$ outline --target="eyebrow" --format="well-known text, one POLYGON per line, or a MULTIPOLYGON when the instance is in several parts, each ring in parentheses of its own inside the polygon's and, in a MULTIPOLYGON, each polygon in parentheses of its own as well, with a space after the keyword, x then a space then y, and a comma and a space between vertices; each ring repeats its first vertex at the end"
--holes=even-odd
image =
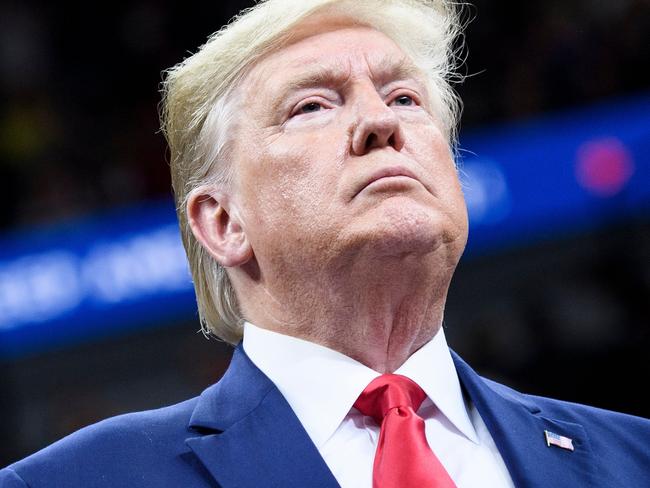
POLYGON ((422 84, 424 75, 423 71, 416 66, 410 59, 403 57, 396 60, 394 57, 389 56, 385 56, 378 61, 379 69, 379 73, 374 73, 371 69, 371 74, 376 83, 384 84, 389 81, 396 80, 414 79, 422 84))
MULTIPOLYGON (((304 71, 282 85, 273 96, 273 102, 272 107, 274 112, 278 110, 288 95, 296 91, 321 86, 333 88, 342 86, 349 78, 349 68, 342 63, 326 66, 321 64, 317 64, 313 58, 299 58, 296 62, 296 67, 313 63, 308 70, 304 71)), ((376 87, 384 85, 391 81, 414 79, 426 93, 426 84, 424 80, 424 73, 407 58, 400 58, 396 60, 395 57, 386 55, 373 64, 376 68, 370 71, 370 75, 376 87)))

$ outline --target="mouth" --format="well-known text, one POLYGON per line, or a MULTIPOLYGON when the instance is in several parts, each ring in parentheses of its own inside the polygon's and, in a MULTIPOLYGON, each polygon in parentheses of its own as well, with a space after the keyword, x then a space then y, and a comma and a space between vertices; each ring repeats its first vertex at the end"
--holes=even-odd
POLYGON ((386 183, 390 185, 390 183, 400 184, 408 183, 408 180, 414 180, 419 182, 419 180, 412 171, 400 166, 391 167, 383 168, 375 172, 368 178, 363 180, 362 184, 357 187, 353 198, 355 197, 364 190, 377 182, 386 183))

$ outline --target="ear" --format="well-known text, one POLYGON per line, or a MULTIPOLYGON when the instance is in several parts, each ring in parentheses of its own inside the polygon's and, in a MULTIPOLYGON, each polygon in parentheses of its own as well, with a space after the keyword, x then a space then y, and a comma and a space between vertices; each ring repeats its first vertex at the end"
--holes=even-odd
POLYGON ((225 193, 220 193, 213 188, 207 187, 202 187, 194 190, 189 196, 187 204, 187 216, 193 234, 203 247, 224 267, 235 267, 243 265, 253 257, 252 247, 242 227, 237 210, 231 203, 225 193))

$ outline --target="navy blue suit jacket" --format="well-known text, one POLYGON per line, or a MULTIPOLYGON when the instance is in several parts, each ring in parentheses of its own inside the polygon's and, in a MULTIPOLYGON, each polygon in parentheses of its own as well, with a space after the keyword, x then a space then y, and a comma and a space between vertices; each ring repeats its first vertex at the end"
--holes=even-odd
MULTIPOLYGON (((0 471, 0 488, 79 487, 88 488, 189 487, 334 487, 338 484, 285 399, 274 385, 250 360, 240 346, 235 352, 229 369, 220 381, 203 392, 201 396, 167 408, 115 417, 80 430, 35 454, 0 471)), ((525 395, 479 376, 454 353, 454 359, 461 382, 489 429, 517 487, 650 487, 650 421, 635 417, 564 402, 525 395), (573 439, 574 451, 546 445, 544 430, 573 439)))

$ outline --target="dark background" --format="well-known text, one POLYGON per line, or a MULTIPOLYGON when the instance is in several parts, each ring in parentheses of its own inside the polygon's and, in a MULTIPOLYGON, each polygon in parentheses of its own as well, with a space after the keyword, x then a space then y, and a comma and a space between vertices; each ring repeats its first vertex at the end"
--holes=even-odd
MULTIPOLYGON (((134 2, 55 3, 30 1, 0 3, 0 233, 56 223, 108 209, 171 196, 164 139, 158 130, 157 103, 161 72, 196 50, 206 37, 249 2, 134 2)), ((446 322, 449 343, 482 373, 527 391, 649 417, 650 401, 646 393, 650 344, 650 216, 634 218, 620 219, 598 229, 559 236, 549 235, 534 244, 499 249, 462 261, 451 289, 446 322)), ((649 90, 650 3, 646 0, 521 2, 476 0, 468 10, 467 46, 466 83, 457 87, 466 104, 461 129, 488 126, 649 90)), ((155 328, 0 362, 0 467, 84 425, 113 414, 164 405, 195 395, 218 378, 227 364, 231 348, 199 335, 196 314, 155 328)))

